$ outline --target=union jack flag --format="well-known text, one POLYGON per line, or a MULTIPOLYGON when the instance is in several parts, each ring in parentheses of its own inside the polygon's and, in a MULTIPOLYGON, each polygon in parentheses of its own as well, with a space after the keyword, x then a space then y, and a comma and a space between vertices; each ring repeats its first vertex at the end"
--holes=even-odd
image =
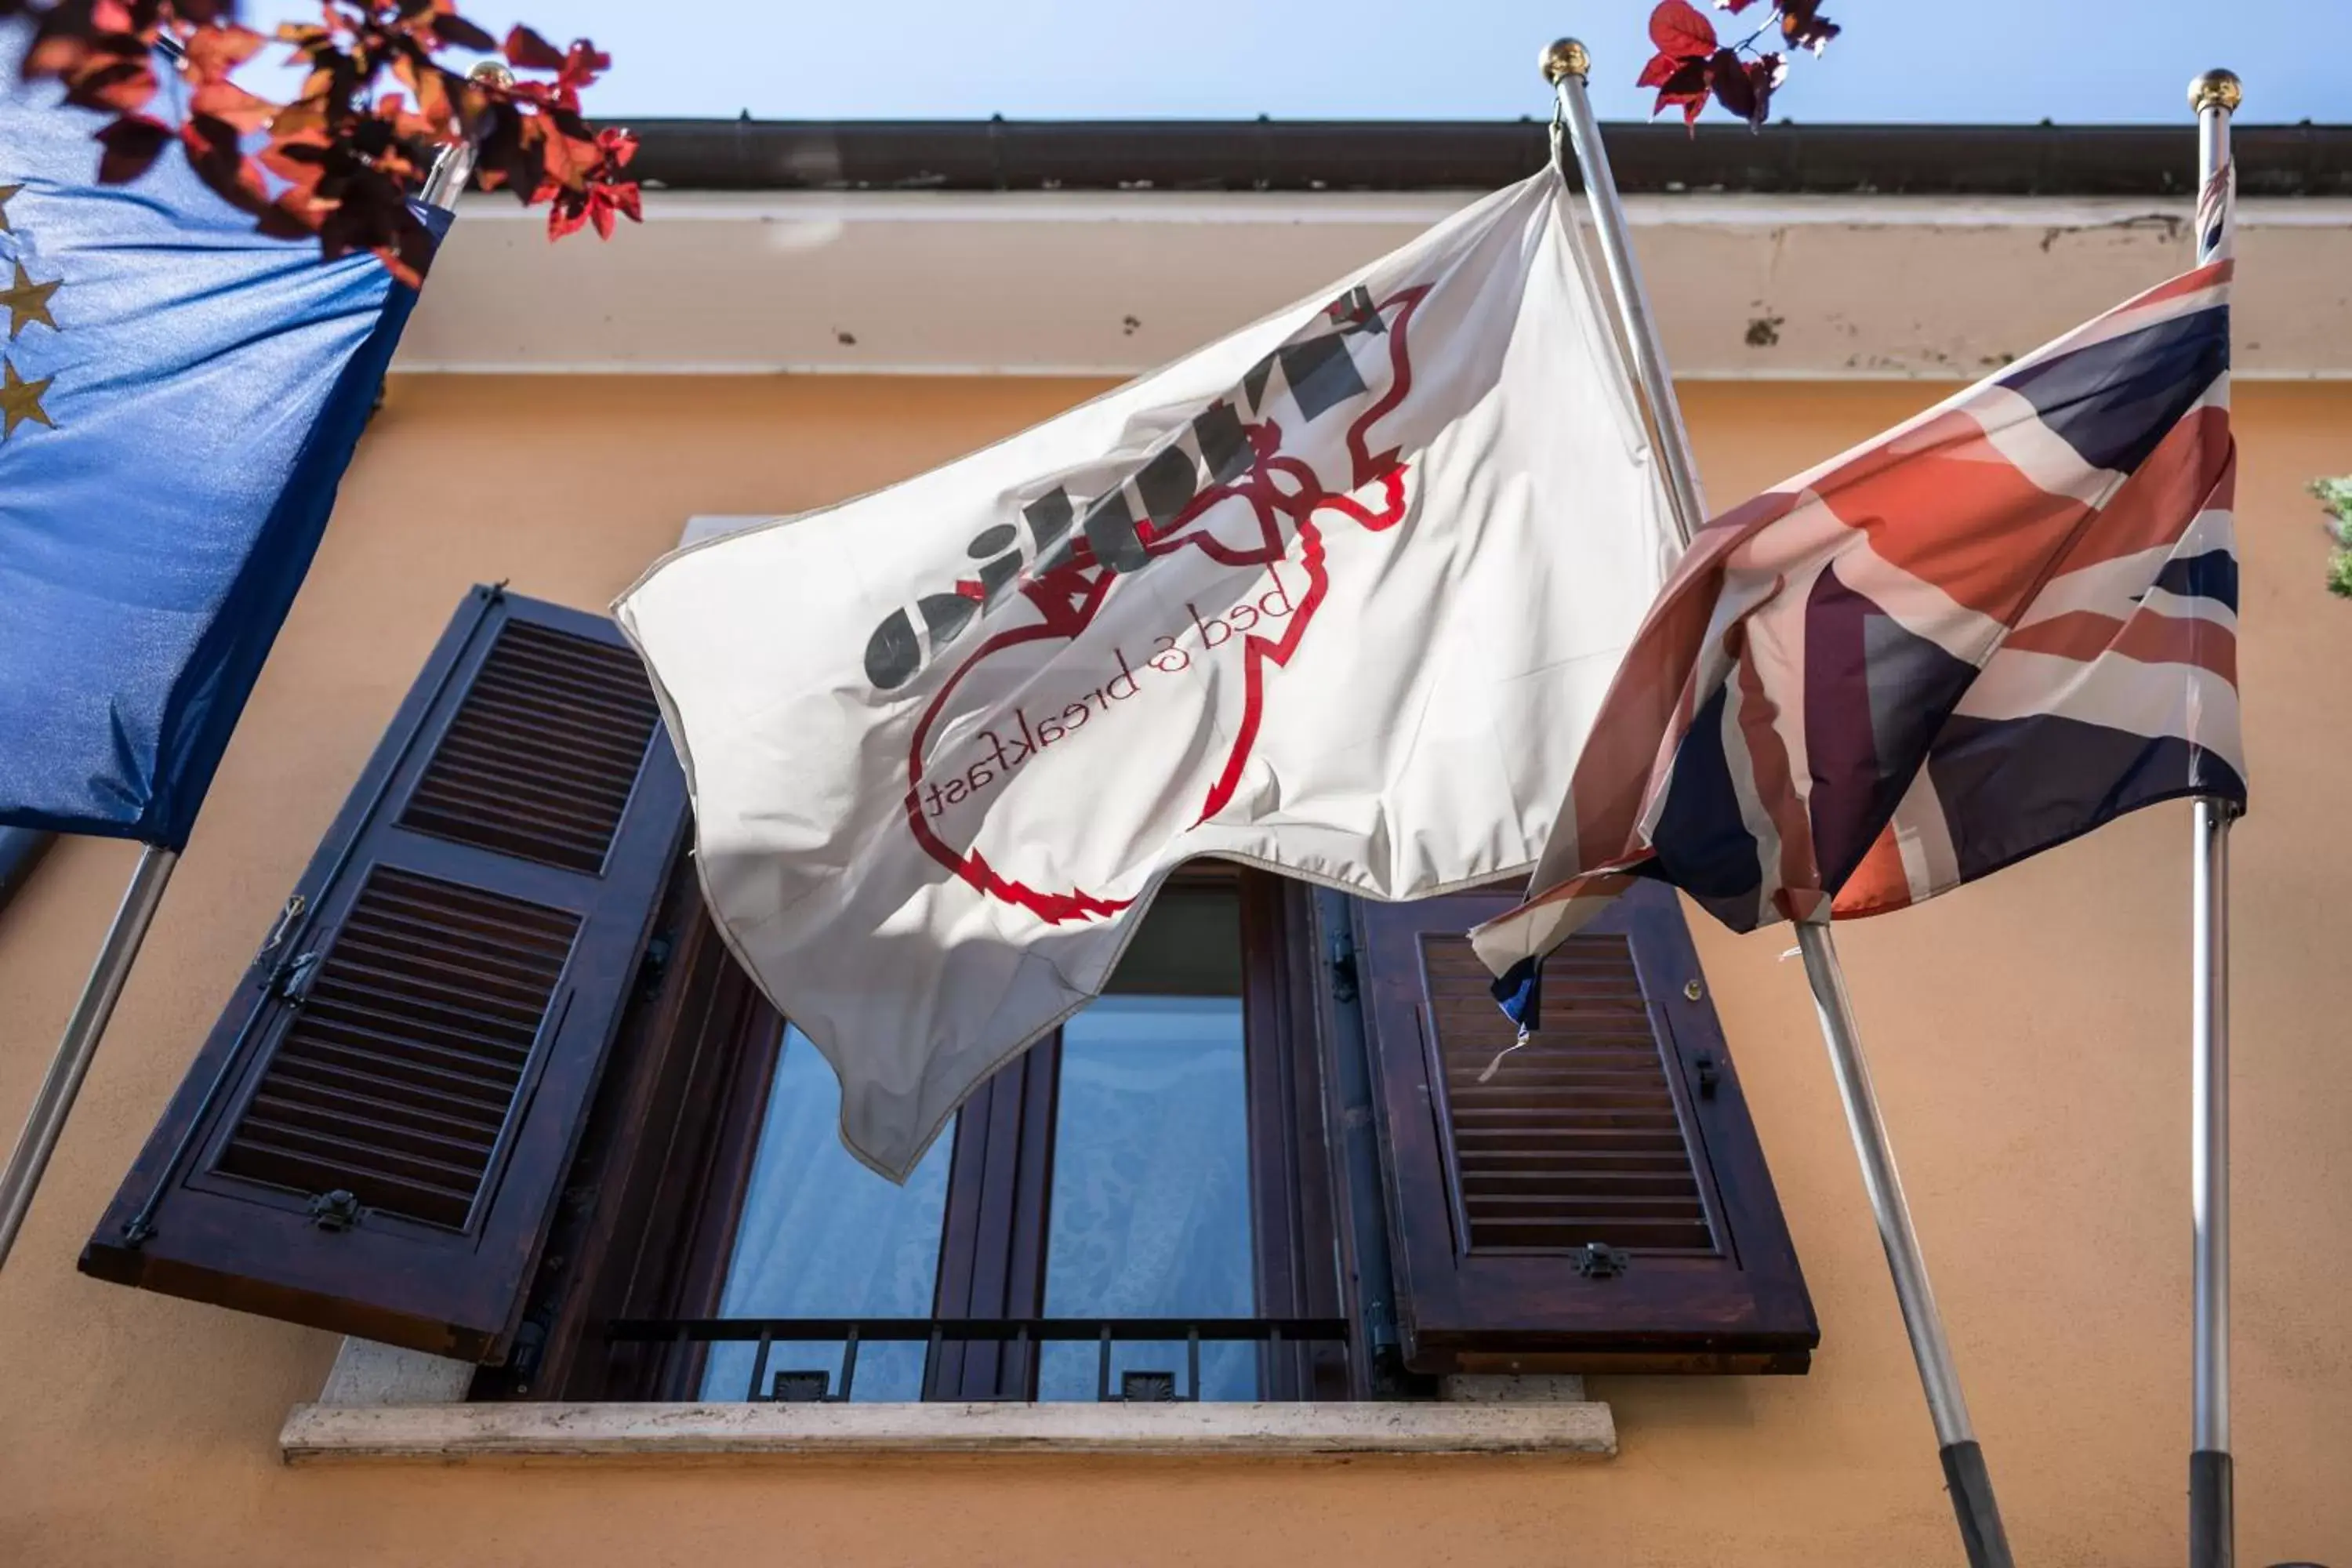
POLYGON ((2229 422, 2229 180, 2225 168, 2207 190, 2198 221, 2206 263, 2111 310, 1915 418, 1716 519, 1700 531, 1657 599, 1606 697, 1524 905, 1472 933, 1507 1012, 1531 1025, 1539 959, 1638 876, 1677 885, 1731 928, 1875 914, 1918 902, 2157 802, 2197 795, 2245 804, 2235 672, 2234 447, 2229 422))

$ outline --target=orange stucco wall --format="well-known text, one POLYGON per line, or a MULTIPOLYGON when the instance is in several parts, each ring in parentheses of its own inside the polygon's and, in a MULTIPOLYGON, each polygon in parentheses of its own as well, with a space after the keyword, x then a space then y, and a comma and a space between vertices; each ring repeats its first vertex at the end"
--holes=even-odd
MULTIPOLYGON (((1046 414, 1090 389, 1077 383, 616 379, 402 381, 362 449, 331 534, 263 679, 12 1264, 0 1278, 0 1564, 541 1564, 580 1568, 785 1562, 871 1567, 1066 1564, 1903 1564, 1959 1562, 1906 1349, 1788 933, 1696 933, 1822 1321, 1825 1342, 1807 1379, 1595 1379, 1615 1411, 1623 1451, 1611 1462, 1428 1460, 1318 1464, 1016 1459, 708 1468, 283 1468, 274 1441, 287 1407, 315 1394, 334 1352, 331 1336, 81 1279, 72 1258, 463 588, 481 579, 587 607, 604 604, 697 513, 799 510, 886 482, 1046 414)), ((2188 1416, 2188 808, 2158 809, 1917 911, 1851 928, 1842 940, 1885 1106, 2021 1561, 2042 1565, 2179 1561, 2188 1416)), ((2236 837, 2237 1418, 2242 1561, 2352 1560, 2352 1053, 2344 1050, 2352 605, 2326 597, 2309 476, 2352 469, 2352 386, 2241 389, 2243 684, 2257 805, 2236 837)), ((0 1119, 22 1114, 131 859, 121 845, 64 846, 0 920, 0 1119)), ((1696 386, 1688 405, 1712 493, 1734 499, 1901 416, 1937 394, 1915 385, 1696 386)))

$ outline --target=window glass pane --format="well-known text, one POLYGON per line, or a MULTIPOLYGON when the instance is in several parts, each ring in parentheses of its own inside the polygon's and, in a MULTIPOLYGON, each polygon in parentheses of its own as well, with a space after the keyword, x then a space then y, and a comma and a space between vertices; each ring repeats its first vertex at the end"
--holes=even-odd
MULTIPOLYGON (((929 1317, 932 1313, 952 1138, 942 1135, 902 1188, 859 1164, 838 1142, 839 1087, 833 1070, 804 1035, 786 1029, 722 1297, 720 1314, 729 1317, 929 1317)), ((852 1393, 856 1400, 919 1400, 926 1346, 917 1342, 861 1345, 852 1393)), ((702 1392, 709 1401, 745 1398, 757 1349, 747 1342, 711 1346, 702 1392)), ((842 1348, 838 1343, 772 1345, 767 1372, 827 1369, 838 1392, 842 1348)))
MULTIPOLYGON (((1229 891, 1164 895, 1132 943, 1107 994, 1064 1025, 1047 1254, 1045 1311, 1055 1317, 1248 1317, 1255 1312, 1237 900, 1229 891)), ((1039 1397, 1087 1400, 1097 1397, 1098 1352, 1093 1344, 1057 1342, 1041 1348, 1039 1397)), ((1201 1397, 1229 1400, 1257 1397, 1258 1352, 1247 1342, 1202 1345, 1201 1397)), ((1184 1342, 1118 1345, 1110 1373, 1113 1395, 1127 1370, 1172 1372, 1180 1392, 1190 1389, 1184 1342)))

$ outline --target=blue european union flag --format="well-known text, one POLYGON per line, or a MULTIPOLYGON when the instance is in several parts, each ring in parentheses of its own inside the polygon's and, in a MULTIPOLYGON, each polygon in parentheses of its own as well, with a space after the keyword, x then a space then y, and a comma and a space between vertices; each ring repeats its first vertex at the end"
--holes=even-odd
POLYGON ((415 296, 369 255, 321 264, 316 243, 266 239, 169 151, 131 185, 97 185, 96 115, 59 105, 57 85, 18 80, 26 28, 0 23, 0 824, 183 846, 236 722, 312 555, 415 296))

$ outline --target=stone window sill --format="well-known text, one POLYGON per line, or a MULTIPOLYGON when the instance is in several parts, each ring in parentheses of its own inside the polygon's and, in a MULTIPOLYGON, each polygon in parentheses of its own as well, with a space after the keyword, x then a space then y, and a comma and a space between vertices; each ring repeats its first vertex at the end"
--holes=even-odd
POLYGON ((1580 1377, 1500 1375, 1445 1377, 1437 1402, 1160 1404, 583 1404, 466 1403, 475 1369, 470 1364, 347 1338, 317 1402, 295 1406, 278 1437, 288 1464, 595 1460, 667 1463, 912 1455, 1118 1454, 1157 1456, 1544 1455, 1605 1458, 1617 1451, 1609 1405, 1587 1400, 1580 1377))
POLYGON ((280 1453, 289 1464, 554 1461, 698 1462, 904 1455, 1113 1454, 1160 1456, 1541 1455, 1605 1458, 1617 1451, 1613 1420, 1607 1404, 1583 1401, 1479 1402, 1467 1403, 1031 1404, 544 1404, 305 1405, 295 1407, 279 1436, 280 1453))

